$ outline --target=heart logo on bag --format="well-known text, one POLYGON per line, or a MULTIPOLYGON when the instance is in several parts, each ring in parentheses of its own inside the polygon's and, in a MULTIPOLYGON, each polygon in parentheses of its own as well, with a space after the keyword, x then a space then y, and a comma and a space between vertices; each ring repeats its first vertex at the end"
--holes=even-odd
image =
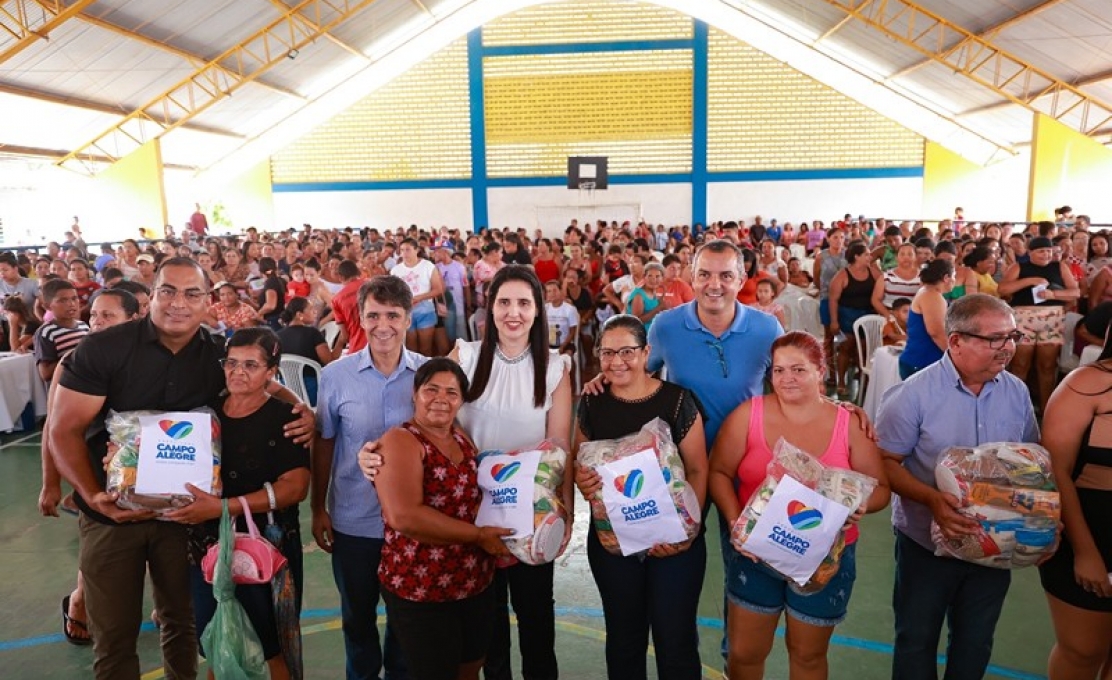
POLYGON ((799 530, 807 530, 816 528, 820 526, 823 518, 822 512, 801 502, 793 500, 788 503, 787 507, 788 519, 794 529, 799 530))
POLYGON ((644 483, 644 475, 642 471, 635 469, 626 474, 615 478, 614 483, 616 489, 628 498, 633 499, 637 497, 642 491, 644 483))
POLYGON ((503 483, 507 481, 521 468, 521 462, 514 462, 512 463, 497 463, 491 467, 491 473, 493 480, 499 483, 503 483))
POLYGON ((188 436, 193 430, 193 426, 190 422, 186 421, 160 420, 158 424, 164 433, 176 440, 182 439, 188 436))

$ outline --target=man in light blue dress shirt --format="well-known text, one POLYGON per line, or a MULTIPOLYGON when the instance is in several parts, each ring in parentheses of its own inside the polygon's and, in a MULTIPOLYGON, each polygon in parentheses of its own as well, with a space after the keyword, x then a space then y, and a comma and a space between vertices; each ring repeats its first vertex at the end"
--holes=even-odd
POLYGON ((403 341, 411 319, 412 295, 407 284, 395 276, 377 276, 363 284, 358 293, 358 307, 369 344, 365 349, 325 366, 321 374, 317 416, 320 433, 313 447, 311 508, 313 536, 320 547, 332 555, 333 574, 340 594, 347 680, 377 680, 384 665, 387 680, 404 680, 407 676, 401 650, 387 622, 384 651, 380 648, 376 611, 379 600, 378 568, 385 530, 376 490, 360 472, 357 456, 366 443, 378 440, 386 431, 407 421, 413 414, 413 382, 415 372, 428 358, 405 350, 403 341))
POLYGON ((893 496, 896 574, 893 600, 896 634, 892 676, 894 680, 936 680, 936 655, 943 621, 947 621, 950 632, 946 653, 946 680, 978 680, 983 677, 991 656, 994 632, 1010 582, 1010 572, 935 555, 929 529, 933 518, 948 537, 972 533, 978 523, 958 513, 959 499, 937 490, 934 473, 936 463, 949 446, 969 447, 992 442, 1039 442, 1039 430, 1026 384, 1004 370, 1015 352, 1018 335, 1012 310, 1002 300, 981 294, 961 298, 948 308, 945 323, 949 349, 942 359, 885 392, 878 416, 876 427, 893 496))

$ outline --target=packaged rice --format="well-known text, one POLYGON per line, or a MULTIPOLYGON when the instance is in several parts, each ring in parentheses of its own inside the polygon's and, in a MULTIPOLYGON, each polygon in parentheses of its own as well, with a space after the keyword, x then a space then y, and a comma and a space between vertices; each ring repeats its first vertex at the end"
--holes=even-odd
POLYGON ((577 458, 578 463, 599 473, 603 481, 603 491, 600 498, 590 499, 592 518, 600 542, 608 552, 621 555, 642 554, 656 544, 681 543, 698 535, 701 522, 701 510, 696 494, 686 479, 682 457, 672 439, 670 428, 663 420, 656 418, 645 425, 639 432, 617 439, 584 442, 580 445, 577 458))
POLYGON ((1048 452, 1039 445, 1022 443, 993 443, 974 447, 952 447, 943 454, 934 471, 938 489, 952 495, 960 501, 960 513, 977 521, 980 526, 976 533, 948 540, 933 521, 931 531, 937 554, 996 568, 1011 569, 1031 566, 1053 553, 1058 543, 1058 525, 1061 511, 1059 495, 1054 484, 1048 452))
MULTIPOLYGON (((865 506, 877 483, 872 477, 848 469, 826 467, 815 457, 780 439, 775 445, 772 459, 768 464, 766 478, 750 497, 731 529, 731 545, 739 552, 749 553, 746 546, 785 477, 789 478, 823 498, 842 506, 852 514, 865 506)), ((814 592, 823 588, 838 571, 841 557, 846 547, 846 530, 843 523, 838 525, 836 533, 828 534, 830 545, 821 561, 812 573, 801 576, 792 564, 769 564, 788 578, 792 589, 802 593, 814 592), (791 567, 792 574, 785 573, 791 567)), ((811 513, 821 520, 822 514, 798 504, 801 514, 811 513)))
POLYGON ((133 411, 109 413, 106 424, 110 436, 106 491, 118 494, 117 505, 130 510, 151 510, 160 514, 192 502, 193 496, 185 491, 185 484, 190 483, 215 495, 221 495, 220 463, 221 453, 219 418, 210 408, 202 408, 187 412, 133 411), (147 466, 141 469, 140 460, 147 466))
POLYGON ((478 481, 483 497, 476 520, 477 526, 494 526, 512 529, 515 533, 503 539, 511 554, 525 564, 536 565, 552 562, 560 553, 569 516, 560 496, 566 470, 567 452, 549 439, 537 445, 514 451, 483 451, 478 458, 478 481))

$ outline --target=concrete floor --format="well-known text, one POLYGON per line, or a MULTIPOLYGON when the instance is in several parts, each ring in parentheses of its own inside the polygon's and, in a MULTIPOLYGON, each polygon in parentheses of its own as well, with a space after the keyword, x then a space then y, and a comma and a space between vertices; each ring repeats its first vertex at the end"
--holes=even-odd
MULTIPOLYGON (((0 575, 0 679, 91 678, 91 648, 67 645, 60 631, 60 599, 72 589, 77 555, 76 521, 71 517, 41 518, 36 510, 40 482, 38 435, 0 435, 0 575)), ((864 519, 858 553, 858 577, 847 621, 838 627, 830 653, 832 679, 879 680, 890 676, 892 559, 892 539, 887 512, 864 519)), ((604 627, 599 600, 586 562, 584 521, 578 521, 575 541, 556 569, 557 641, 562 678, 587 680, 604 677, 603 647, 604 627)), ((1054 640, 1045 602, 1035 570, 1017 571, 997 634, 990 678, 1043 679, 1046 659, 1054 640)), ((304 650, 307 679, 343 678, 344 657, 338 617, 339 602, 327 556, 312 544, 306 548, 306 584, 304 621, 304 650)), ((718 651, 721 633, 722 571, 717 538, 709 541, 708 570, 699 611, 705 678, 720 678, 722 664, 718 651)), ((148 623, 138 642, 145 680, 162 677, 156 636, 148 623)), ((768 663, 767 678, 787 678, 786 653, 778 641, 768 663)))

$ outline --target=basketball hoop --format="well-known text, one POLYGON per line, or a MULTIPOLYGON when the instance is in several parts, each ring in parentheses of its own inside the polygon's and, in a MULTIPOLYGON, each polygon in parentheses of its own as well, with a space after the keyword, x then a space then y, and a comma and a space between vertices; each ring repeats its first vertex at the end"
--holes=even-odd
POLYGON ((593 196, 594 191, 596 187, 596 181, 581 181, 578 183, 578 187, 581 194, 585 191, 587 192, 589 198, 593 196))

